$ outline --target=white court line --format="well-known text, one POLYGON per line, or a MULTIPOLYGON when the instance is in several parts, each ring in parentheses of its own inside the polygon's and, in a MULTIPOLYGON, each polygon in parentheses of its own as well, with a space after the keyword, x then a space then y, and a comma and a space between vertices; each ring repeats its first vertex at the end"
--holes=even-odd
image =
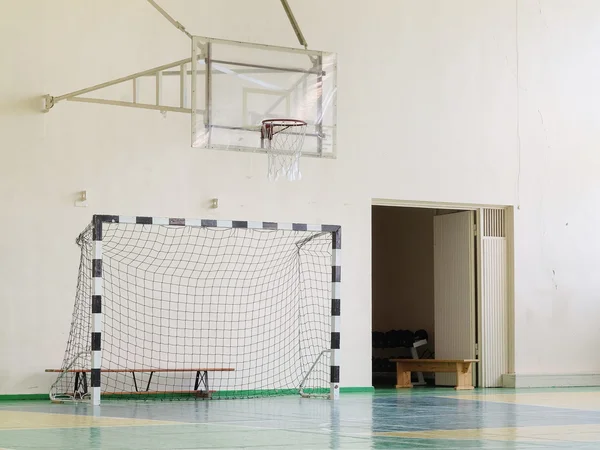
MULTIPOLYGON (((261 426, 247 425, 249 423, 255 423, 264 424, 263 420, 258 419, 252 420, 244 421, 245 425, 238 422, 215 422, 195 423, 191 422, 183 423, 181 424, 190 425, 217 426, 237 427, 240 428, 258 430, 280 431, 306 433, 305 430, 298 428, 284 428, 269 426, 265 424, 261 426)), ((363 431, 359 432, 337 431, 337 435, 341 437, 359 438, 369 438, 377 435, 376 433, 363 431)), ((310 433, 326 436, 336 432, 330 428, 320 426, 318 430, 314 429, 310 433)))

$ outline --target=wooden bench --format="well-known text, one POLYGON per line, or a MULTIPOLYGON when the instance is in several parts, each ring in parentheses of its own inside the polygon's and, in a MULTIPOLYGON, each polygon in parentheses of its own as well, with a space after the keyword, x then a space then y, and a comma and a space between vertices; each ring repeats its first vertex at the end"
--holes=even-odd
POLYGON ((456 390, 468 390, 473 389, 472 378, 472 364, 480 361, 474 359, 452 360, 447 360, 425 359, 421 360, 405 359, 391 359, 392 362, 396 362, 397 380, 396 388, 412 388, 411 379, 411 371, 456 373, 457 381, 456 390))
MULTIPOLYGON (((100 373, 129 373, 132 375, 135 391, 127 392, 102 392, 102 396, 119 395, 146 394, 183 394, 190 393, 200 397, 210 397, 213 391, 209 391, 209 383, 208 372, 220 372, 233 371, 236 369, 230 368, 176 368, 172 369, 156 368, 149 368, 145 369, 102 369, 100 373), (193 391, 188 390, 172 391, 150 391, 150 386, 154 373, 163 373, 166 372, 196 372, 194 387, 193 391), (145 390, 139 390, 135 373, 150 373, 150 374, 145 390)), ((92 372, 90 369, 71 369, 67 370, 57 369, 46 369, 45 372, 60 373, 75 373, 74 390, 73 396, 82 397, 88 393, 88 385, 87 374, 92 372)))

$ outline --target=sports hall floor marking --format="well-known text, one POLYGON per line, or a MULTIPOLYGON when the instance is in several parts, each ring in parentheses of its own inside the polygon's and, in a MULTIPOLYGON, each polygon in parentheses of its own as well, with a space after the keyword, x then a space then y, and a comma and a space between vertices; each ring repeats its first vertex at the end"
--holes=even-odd
POLYGON ((484 402, 490 402, 516 404, 533 406, 575 409, 585 411, 600 411, 600 392, 546 392, 544 393, 529 393, 509 394, 488 394, 482 393, 460 394, 442 397, 464 400, 470 400, 484 402))
POLYGON ((118 418, 110 417, 99 417, 84 415, 61 414, 30 412, 12 411, 0 411, 0 430, 23 430, 44 429, 67 428, 111 427, 126 427, 156 425, 181 425, 181 422, 144 419, 118 418))
POLYGON ((567 441, 574 442, 600 442, 600 424, 586 425, 544 426, 536 426, 501 428, 464 429, 460 430, 440 430, 405 432, 387 432, 375 433, 376 436, 396 437, 416 439, 438 439, 508 441, 531 442, 549 442, 556 441, 563 442, 567 441))
MULTIPOLYGON (((201 426, 215 428, 219 427, 230 428, 238 428, 263 431, 278 430, 277 426, 265 424, 264 419, 246 420, 243 424, 238 422, 211 422, 205 423, 140 419, 113 417, 102 417, 83 415, 76 415, 60 413, 33 412, 13 411, 0 411, 0 431, 32 430, 43 429, 78 428, 101 427, 121 427, 170 425, 181 426, 201 426), (258 425, 250 425, 254 423, 258 425)), ((312 431, 318 434, 327 434, 322 431, 312 431)), ((289 432, 298 430, 285 430, 289 432)), ((1 448, 0 450, 10 450, 1 448)))

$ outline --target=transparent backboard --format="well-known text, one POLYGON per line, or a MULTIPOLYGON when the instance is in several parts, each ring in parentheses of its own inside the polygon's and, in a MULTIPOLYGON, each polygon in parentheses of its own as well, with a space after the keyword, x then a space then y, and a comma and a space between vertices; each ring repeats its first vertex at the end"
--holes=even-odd
POLYGON ((336 157, 336 78, 337 64, 336 55, 332 53, 236 42, 194 36, 191 66, 192 80, 192 147, 257 152, 265 151, 261 142, 261 122, 265 119, 281 118, 303 120, 307 125, 302 156, 336 157))

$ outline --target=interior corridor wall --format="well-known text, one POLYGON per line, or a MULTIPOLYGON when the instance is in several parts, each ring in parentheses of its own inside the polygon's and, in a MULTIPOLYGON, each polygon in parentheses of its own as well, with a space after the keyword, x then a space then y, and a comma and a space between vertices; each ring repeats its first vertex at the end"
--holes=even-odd
POLYGON ((373 206, 372 211, 372 315, 373 330, 384 332, 394 329, 405 329, 413 331, 425 329, 429 336, 427 348, 433 351, 435 339, 434 332, 434 303, 433 218, 436 210, 428 209, 373 206))

